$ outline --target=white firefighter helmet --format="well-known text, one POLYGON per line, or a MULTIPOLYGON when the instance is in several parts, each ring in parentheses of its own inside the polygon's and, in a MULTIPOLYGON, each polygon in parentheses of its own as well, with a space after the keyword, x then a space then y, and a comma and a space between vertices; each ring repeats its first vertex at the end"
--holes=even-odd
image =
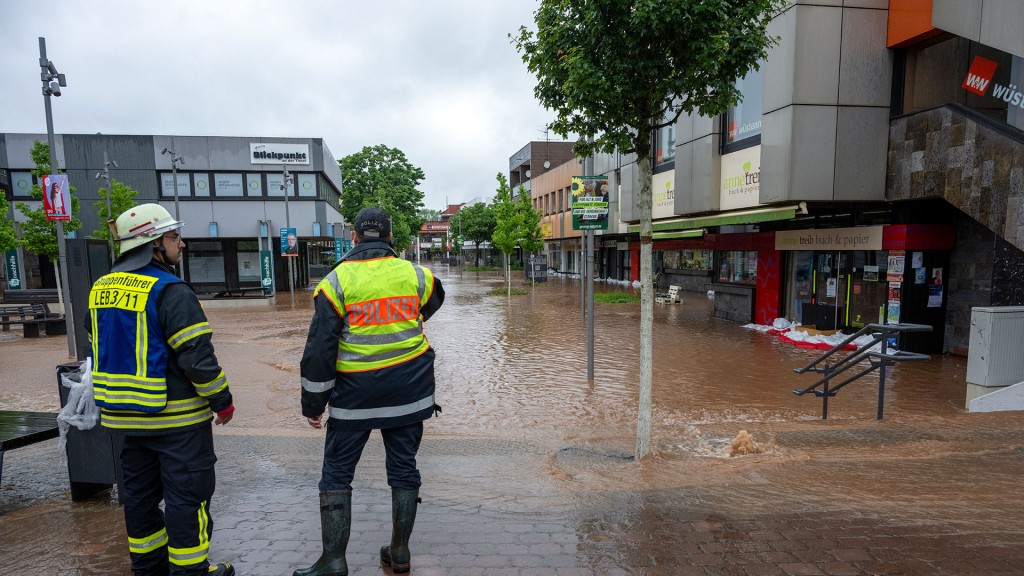
POLYGON ((157 239, 165 233, 182 227, 183 224, 174 219, 164 207, 154 203, 148 203, 136 206, 125 211, 115 220, 114 229, 120 248, 120 253, 125 254, 133 249, 157 239))

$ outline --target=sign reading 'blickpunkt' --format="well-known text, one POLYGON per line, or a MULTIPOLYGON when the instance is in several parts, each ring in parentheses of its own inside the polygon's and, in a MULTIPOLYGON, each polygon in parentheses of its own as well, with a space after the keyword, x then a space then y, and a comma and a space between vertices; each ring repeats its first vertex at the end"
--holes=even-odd
POLYGON ((274 164, 278 165, 289 164, 309 165, 309 146, 305 144, 258 143, 250 143, 250 164, 274 164))

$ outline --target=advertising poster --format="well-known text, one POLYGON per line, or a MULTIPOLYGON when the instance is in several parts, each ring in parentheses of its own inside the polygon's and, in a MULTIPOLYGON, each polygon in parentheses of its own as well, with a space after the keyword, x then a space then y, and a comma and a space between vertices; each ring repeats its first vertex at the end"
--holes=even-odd
POLYGON ((917 285, 925 284, 926 280, 926 268, 914 268, 914 283, 917 285))
POLYGON ((54 221, 58 220, 63 221, 69 221, 71 205, 70 192, 66 175, 43 175, 43 196, 47 220, 54 221))
POLYGON ((572 178, 571 190, 572 206, 572 230, 608 230, 609 199, 608 180, 606 176, 580 176, 572 178))
POLYGON ((282 256, 297 257, 298 253, 296 228, 280 228, 280 255, 282 256))
POLYGON ((873 282, 878 281, 879 277, 879 266, 864 266, 863 271, 863 280, 867 282, 873 282))
POLYGON ((901 282, 889 282, 888 288, 887 319, 887 324, 899 324, 900 312, 901 290, 901 282))
POLYGON ((339 262, 341 259, 345 252, 345 243, 344 239, 340 238, 334 238, 334 250, 335 262, 339 262))
POLYGON ((887 263, 887 280, 891 282, 901 282, 903 278, 904 273, 906 256, 904 250, 894 250, 889 252, 887 263))
POLYGON ((928 298, 927 307, 932 308, 937 308, 942 306, 943 294, 943 268, 933 268, 932 270, 931 281, 928 287, 928 298))

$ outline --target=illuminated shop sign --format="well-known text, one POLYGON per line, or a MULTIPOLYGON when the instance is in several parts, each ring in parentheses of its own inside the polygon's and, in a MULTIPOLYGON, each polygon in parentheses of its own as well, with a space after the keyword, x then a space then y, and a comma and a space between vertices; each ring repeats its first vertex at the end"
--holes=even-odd
POLYGON ((998 83, 991 82, 999 63, 980 56, 975 56, 961 87, 980 96, 985 96, 988 89, 991 84, 991 97, 1001 99, 1010 106, 1017 106, 1024 109, 1024 96, 1017 85, 1004 86, 998 83))

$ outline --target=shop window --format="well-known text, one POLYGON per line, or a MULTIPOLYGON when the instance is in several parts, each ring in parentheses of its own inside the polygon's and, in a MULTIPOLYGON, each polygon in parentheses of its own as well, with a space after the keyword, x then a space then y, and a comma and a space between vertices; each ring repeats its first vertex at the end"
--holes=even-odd
POLYGON ((731 152, 760 144, 763 106, 764 64, 763 60, 758 63, 758 68, 750 70, 746 76, 735 83, 742 95, 742 100, 729 108, 724 116, 724 124, 723 153, 731 152))
POLYGON ((187 264, 191 281, 195 283, 225 283, 225 270, 223 244, 221 241, 189 241, 187 245, 188 260, 187 264))
POLYGON ((718 256, 718 265, 716 278, 718 282, 727 283, 754 284, 756 280, 757 262, 757 251, 719 251, 718 256))
POLYGON ((673 270, 687 270, 708 271, 712 269, 712 252, 709 250, 689 249, 687 250, 672 250, 664 251, 664 265, 666 269, 673 270))
POLYGON ((253 282, 259 283, 261 280, 259 245, 257 241, 238 241, 236 245, 238 268, 238 279, 240 283, 253 282))

